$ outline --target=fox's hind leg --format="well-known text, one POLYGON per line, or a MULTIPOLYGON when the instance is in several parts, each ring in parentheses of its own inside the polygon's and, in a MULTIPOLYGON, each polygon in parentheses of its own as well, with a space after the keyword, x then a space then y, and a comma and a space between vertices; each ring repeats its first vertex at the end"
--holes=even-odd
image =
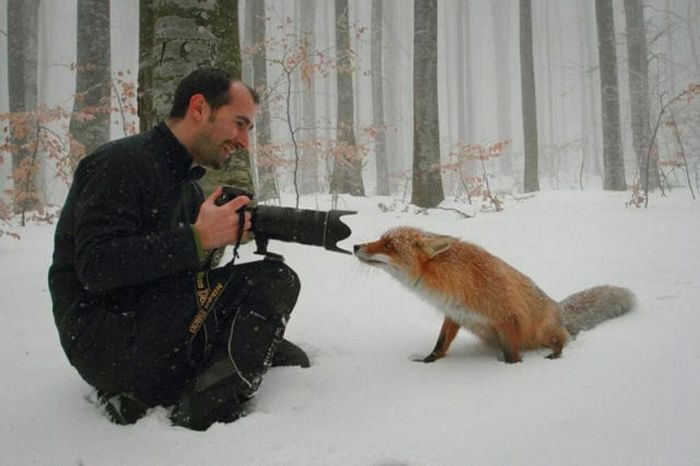
POLYGON ((552 353, 547 356, 547 358, 552 359, 556 359, 561 356, 563 347, 567 343, 568 339, 568 333, 562 328, 558 329, 553 329, 551 333, 548 338, 547 346, 552 350, 552 353))
POLYGON ((414 361, 428 363, 444 357, 456 335, 458 332, 460 325, 447 317, 444 318, 440 333, 433 351, 429 355, 422 359, 417 359, 414 361))

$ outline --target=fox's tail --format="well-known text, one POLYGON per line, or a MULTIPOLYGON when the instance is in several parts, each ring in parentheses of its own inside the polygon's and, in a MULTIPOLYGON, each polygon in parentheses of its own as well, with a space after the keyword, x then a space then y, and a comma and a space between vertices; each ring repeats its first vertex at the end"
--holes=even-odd
POLYGON ((559 302, 563 323, 569 333, 573 336, 583 330, 588 330, 604 321, 624 314, 632 309, 635 305, 636 299, 633 293, 625 288, 605 285, 590 288, 573 294, 559 302))

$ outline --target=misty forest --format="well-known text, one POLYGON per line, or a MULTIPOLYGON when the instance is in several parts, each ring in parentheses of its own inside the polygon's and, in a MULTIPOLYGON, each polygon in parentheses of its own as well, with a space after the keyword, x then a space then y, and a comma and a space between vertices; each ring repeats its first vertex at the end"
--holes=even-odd
MULTIPOLYGON (((541 190, 628 190, 630 206, 644 206, 653 194, 680 188, 695 198, 700 182, 700 8, 699 0, 568 0, 564 1, 356 0, 228 0, 116 1, 3 0, 0 4, 0 189, 0 233, 15 235, 26 221, 51 221, 62 203, 78 160, 105 142, 151 128, 166 116, 177 80, 196 67, 210 65, 232 69, 261 94, 250 151, 237 153, 230 163, 249 168, 249 186, 261 201, 280 202, 285 193, 298 203, 300 196, 391 196, 398 202, 432 209, 446 199, 499 211, 504 198, 541 190)), ((227 184, 227 168, 207 175, 204 184, 227 184)))

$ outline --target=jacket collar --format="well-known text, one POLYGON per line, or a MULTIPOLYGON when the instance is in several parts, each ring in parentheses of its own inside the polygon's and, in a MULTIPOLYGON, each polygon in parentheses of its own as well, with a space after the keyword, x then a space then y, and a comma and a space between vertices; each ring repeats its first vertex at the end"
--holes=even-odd
POLYGON ((153 133, 162 146, 161 151, 168 165, 179 179, 188 180, 195 180, 201 178, 205 171, 202 166, 193 165, 193 158, 187 149, 174 135, 165 122, 161 122, 153 129, 153 133))

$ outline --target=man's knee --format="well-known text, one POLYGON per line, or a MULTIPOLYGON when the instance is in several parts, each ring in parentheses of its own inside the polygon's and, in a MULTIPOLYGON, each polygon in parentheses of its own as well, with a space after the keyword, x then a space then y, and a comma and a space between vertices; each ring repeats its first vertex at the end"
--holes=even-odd
POLYGON ((284 263, 276 261, 263 261, 254 292, 258 294, 258 298, 265 300, 271 305, 269 311, 276 313, 279 312, 289 315, 295 306, 300 290, 300 281, 296 272, 284 263))
POLYGON ((275 287, 275 288, 280 287, 285 291, 288 296, 293 296, 295 300, 300 290, 300 280, 296 272, 283 262, 273 261, 262 261, 268 264, 269 272, 269 285, 275 287))

